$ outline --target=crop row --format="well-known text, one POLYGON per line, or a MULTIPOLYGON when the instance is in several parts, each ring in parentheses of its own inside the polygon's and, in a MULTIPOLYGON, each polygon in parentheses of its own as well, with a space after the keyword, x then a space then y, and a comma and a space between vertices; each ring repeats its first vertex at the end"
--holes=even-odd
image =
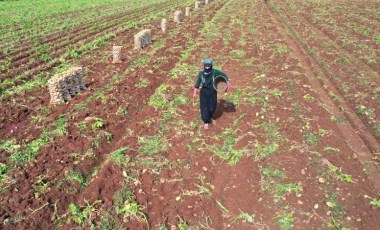
MULTIPOLYGON (((65 33, 55 37, 40 41, 32 42, 32 44, 24 46, 22 51, 18 52, 14 52, 7 57, 3 64, 2 72, 9 76, 13 72, 12 69, 17 67, 31 60, 36 59, 41 63, 48 62, 53 58, 51 52, 52 52, 68 45, 73 45, 84 38, 88 39, 104 30, 105 32, 115 30, 119 24, 120 27, 128 23, 132 23, 136 20, 142 17, 142 11, 149 15, 149 12, 154 12, 161 9, 161 7, 170 6, 165 3, 160 7, 161 4, 156 5, 152 4, 150 8, 145 7, 135 12, 124 13, 120 15, 107 18, 95 24, 86 24, 76 28, 70 33, 65 33)), ((174 2, 170 3, 174 5, 174 2)), ((17 72, 13 74, 14 76, 17 72)))
MULTIPOLYGON (((87 154, 85 158, 87 163, 91 159, 99 164, 105 159, 104 153, 109 152, 110 146, 107 141, 114 143, 128 135, 128 131, 121 127, 118 122, 128 122, 128 118, 132 119, 131 126, 142 118, 149 115, 144 112, 139 110, 144 107, 144 98, 149 97, 149 90, 143 89, 148 86, 140 83, 140 78, 128 78, 134 74, 136 69, 145 69, 144 76, 148 77, 148 84, 154 87, 160 79, 165 79, 166 70, 176 63, 176 59, 180 56, 180 52, 179 47, 185 48, 191 41, 186 39, 187 32, 193 31, 195 35, 203 24, 198 22, 201 19, 205 20, 212 15, 204 14, 200 11, 197 13, 194 12, 189 25, 178 26, 170 31, 167 38, 165 35, 159 36, 165 43, 166 39, 177 41, 173 44, 175 48, 168 46, 162 46, 162 43, 153 44, 152 49, 145 52, 139 55, 136 53, 127 58, 123 64, 125 70, 112 76, 103 76, 104 72, 95 73, 90 78, 97 76, 96 83, 91 87, 100 87, 88 99, 81 103, 71 105, 71 114, 78 118, 64 123, 66 132, 70 132, 70 135, 75 135, 78 129, 83 135, 80 139, 85 138, 85 142, 84 146, 93 146, 93 154, 87 154), (141 96, 134 95, 134 92, 126 93, 122 90, 126 87, 131 85, 139 85, 136 90, 139 91, 143 90, 146 94, 133 91, 141 96), (114 104, 116 101, 112 98, 117 98, 117 101, 127 101, 135 106, 125 106, 125 103, 119 104, 120 112, 114 104), (83 120, 83 115, 89 112, 99 118, 92 120, 83 120), (121 131, 120 136, 115 136, 111 135, 115 129, 121 131), (119 115, 109 118, 109 114, 114 114, 117 110, 119 115), (154 54, 157 58, 153 60, 148 57, 154 54), (169 57, 165 56, 169 53, 174 53, 169 57), (96 156, 98 160, 93 159, 92 156, 96 156), (102 109, 96 109, 100 105, 102 109), (119 93, 121 89, 123 93, 119 93)), ((64 180, 64 185, 68 185, 66 193, 56 207, 60 210, 57 214, 62 215, 68 206, 67 200, 76 201, 71 192, 79 192, 89 186, 89 183, 85 183, 79 178, 92 180, 90 175, 101 170, 97 167, 90 169, 93 163, 82 165, 73 164, 77 156, 82 154, 82 150, 71 157, 71 153, 66 151, 54 156, 58 161, 51 161, 51 156, 45 155, 36 155, 38 162, 48 158, 50 163, 58 167, 63 167, 56 163, 62 161, 66 162, 69 158, 69 167, 72 166, 72 170, 67 170, 67 180, 64 180), (79 180, 82 187, 78 190, 76 190, 79 180), (82 173, 84 168, 87 168, 86 174, 82 173)), ((58 175, 54 174, 44 173, 45 177, 44 182, 49 181, 49 186, 54 186, 53 181, 62 181, 62 174, 58 175)), ((46 199, 54 195, 45 190, 44 192, 39 192, 38 200, 33 201, 33 207, 38 206, 42 203, 41 199, 46 199)), ((60 143, 60 138, 54 138, 55 145, 61 152, 60 143)), ((38 178, 29 178, 36 186, 38 183, 38 178)), ((47 170, 50 166, 45 166, 41 165, 44 169, 38 169, 39 172, 47 170)), ((38 170, 25 166, 27 171, 33 171, 38 170)), ((50 209, 47 209, 48 216, 54 215, 50 209)), ((217 10, 220 5, 214 4, 212 9, 217 10)), ((66 133, 63 139, 70 139, 66 133)), ((61 189, 62 184, 57 183, 57 186, 61 189)), ((57 223, 63 220, 58 218, 57 223)), ((223 3, 220 1, 215 1, 215 3, 223 3)), ((31 188, 31 192, 36 190, 31 188)), ((109 64, 110 68, 114 65, 109 64)), ((105 49, 101 52, 107 52, 105 49)), ((37 141, 42 138, 36 138, 37 141)))
MULTIPOLYGON (((67 61, 71 59, 75 59, 88 49, 95 48, 111 37, 116 35, 121 32, 139 27, 140 25, 159 18, 163 15, 162 9, 167 9, 168 6, 174 7, 178 6, 178 3, 171 2, 170 5, 165 4, 154 7, 148 10, 144 9, 129 15, 114 19, 99 26, 92 27, 85 33, 81 32, 80 30, 72 35, 69 34, 58 39, 41 45, 40 49, 44 48, 47 50, 42 50, 34 49, 34 54, 25 57, 17 62, 13 75, 22 73, 13 79, 8 79, 2 83, 2 88, 17 87, 20 83, 25 82, 25 77, 34 75, 58 65, 65 66, 67 61), (41 60, 41 57, 46 57, 46 60, 41 60), (126 16, 128 20, 124 20, 126 16), (146 15, 142 15, 143 12, 146 15), (24 61, 25 63, 21 65, 24 61)), ((6 70, 12 72, 11 68, 6 70)), ((33 78, 35 79, 39 77, 38 76, 33 78)))
POLYGON ((34 37, 39 37, 44 36, 67 29, 84 24, 85 22, 94 23, 102 18, 111 16, 120 13, 133 10, 155 2, 146 3, 146 1, 137 0, 126 3, 114 0, 112 4, 108 2, 106 6, 100 1, 93 1, 69 3, 70 2, 51 2, 48 4, 39 4, 39 3, 31 5, 25 2, 19 6, 15 3, 4 12, 10 12, 10 15, 3 15, 2 20, 2 35, 0 39, 4 41, 2 45, 6 45, 10 48, 14 49, 13 45, 15 45, 19 42, 25 42, 32 39, 34 37), (25 14, 25 9, 30 13, 25 14))

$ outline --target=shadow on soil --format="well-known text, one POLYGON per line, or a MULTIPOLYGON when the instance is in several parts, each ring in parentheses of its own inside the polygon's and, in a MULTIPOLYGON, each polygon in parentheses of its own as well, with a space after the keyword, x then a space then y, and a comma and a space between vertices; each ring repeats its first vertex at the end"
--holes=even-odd
POLYGON ((217 120, 219 118, 225 113, 236 112, 236 107, 234 103, 232 101, 221 99, 222 100, 218 101, 216 110, 214 114, 213 119, 217 120))

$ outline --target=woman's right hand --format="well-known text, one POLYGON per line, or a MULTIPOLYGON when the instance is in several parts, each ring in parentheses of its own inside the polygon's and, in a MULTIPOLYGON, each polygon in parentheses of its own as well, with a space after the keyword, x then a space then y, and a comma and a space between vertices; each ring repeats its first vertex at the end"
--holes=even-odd
POLYGON ((198 88, 194 88, 193 93, 193 98, 196 97, 199 89, 198 88))

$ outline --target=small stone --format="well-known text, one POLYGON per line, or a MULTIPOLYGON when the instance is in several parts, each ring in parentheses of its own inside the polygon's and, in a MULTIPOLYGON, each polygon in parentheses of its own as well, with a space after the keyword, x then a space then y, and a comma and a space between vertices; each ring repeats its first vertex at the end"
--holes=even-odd
POLYGON ((165 183, 165 178, 160 178, 160 183, 165 183))
POLYGON ((331 211, 329 211, 325 214, 328 216, 332 215, 331 214, 331 211))
POLYGON ((301 171, 302 176, 303 175, 305 175, 305 170, 303 168, 301 171))
POLYGON ((346 216, 346 218, 349 222, 352 218, 348 216, 347 218, 346 216))
POLYGON ((205 171, 209 170, 205 167, 202 167, 203 172, 204 171, 205 171))
POLYGON ((324 178, 320 178, 318 180, 320 184, 321 182, 321 184, 325 183, 325 179, 324 178))
POLYGON ((326 205, 331 208, 335 207, 335 204, 331 202, 326 202, 326 205))
POLYGON ((361 219, 359 218, 355 221, 360 222, 361 222, 361 219))
POLYGON ((318 209, 319 207, 318 203, 317 205, 316 203, 314 206, 314 209, 318 209))
POLYGON ((301 205, 304 203, 300 200, 298 200, 297 203, 301 205))
POLYGON ((176 197, 176 201, 178 201, 182 198, 179 196, 178 196, 176 197))

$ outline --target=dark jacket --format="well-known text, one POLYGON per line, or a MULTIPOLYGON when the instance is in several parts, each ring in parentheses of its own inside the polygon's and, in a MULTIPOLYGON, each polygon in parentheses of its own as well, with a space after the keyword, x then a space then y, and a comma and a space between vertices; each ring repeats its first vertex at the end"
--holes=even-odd
POLYGON ((222 76, 226 78, 228 81, 228 76, 224 73, 221 71, 213 68, 210 74, 205 74, 203 70, 199 72, 197 80, 195 84, 195 88, 199 88, 201 83, 203 88, 213 88, 213 78, 214 78, 218 76, 222 76))

